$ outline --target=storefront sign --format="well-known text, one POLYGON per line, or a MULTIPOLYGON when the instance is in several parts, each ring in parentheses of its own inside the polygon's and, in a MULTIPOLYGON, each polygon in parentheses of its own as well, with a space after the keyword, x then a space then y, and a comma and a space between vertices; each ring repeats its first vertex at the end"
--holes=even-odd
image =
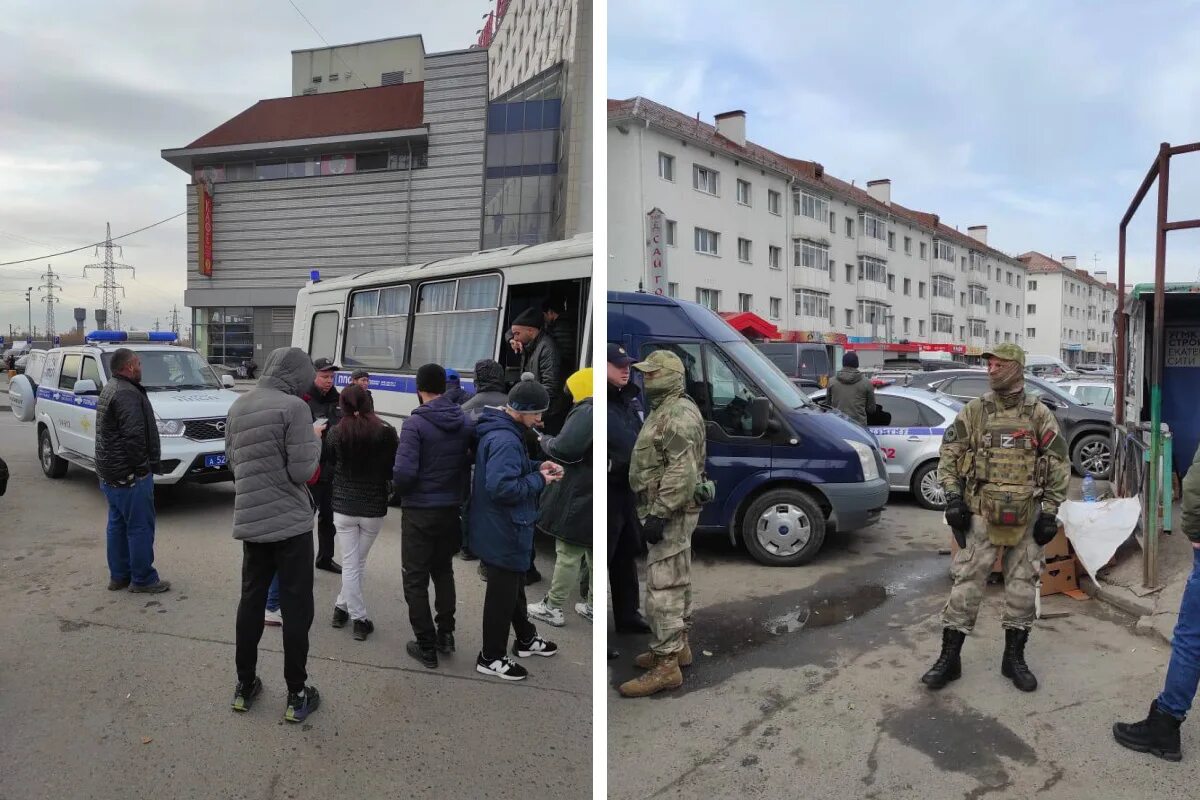
POLYGON ((803 343, 846 344, 847 338, 845 334, 827 332, 798 330, 800 331, 785 331, 781 333, 781 339, 790 342, 803 343))
POLYGON ((855 341, 856 338, 866 338, 864 337, 852 337, 851 341, 846 344, 846 350, 895 352, 904 353, 924 353, 928 352, 949 353, 955 355, 962 355, 966 353, 967 348, 962 345, 907 342, 903 343, 895 343, 864 341, 855 341))
POLYGON ((1189 327, 1185 328, 1165 328, 1166 348, 1165 367, 1185 367, 1189 368, 1200 367, 1200 328, 1189 327))
POLYGON ((649 291, 655 295, 666 296, 668 284, 665 242, 665 216, 661 209, 656 208, 647 213, 647 246, 646 255, 649 272, 649 291))
POLYGON ((197 240, 198 272, 207 277, 212 277, 212 213, 213 205, 211 191, 205 182, 196 183, 197 201, 197 240))

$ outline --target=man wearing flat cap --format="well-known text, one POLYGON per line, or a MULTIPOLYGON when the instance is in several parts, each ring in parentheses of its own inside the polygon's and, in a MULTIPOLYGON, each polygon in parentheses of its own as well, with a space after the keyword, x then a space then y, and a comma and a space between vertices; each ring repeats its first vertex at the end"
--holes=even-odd
POLYGON ((563 386, 565 378, 561 370, 561 358, 554 339, 544 331, 545 319, 537 308, 530 307, 519 314, 513 320, 511 326, 512 337, 510 343, 514 351, 520 354, 520 369, 522 373, 532 373, 535 381, 545 387, 550 399, 549 409, 543 418, 544 428, 549 434, 557 434, 565 415, 563 386))

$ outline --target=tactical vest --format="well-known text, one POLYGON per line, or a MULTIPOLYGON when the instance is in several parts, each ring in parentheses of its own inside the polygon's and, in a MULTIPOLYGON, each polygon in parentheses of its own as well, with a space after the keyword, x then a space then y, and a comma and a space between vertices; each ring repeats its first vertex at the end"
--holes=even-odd
POLYGON ((1038 400, 1028 394, 1021 405, 1013 410, 1000 407, 993 394, 989 393, 982 398, 985 411, 984 428, 977 435, 975 453, 975 480, 980 482, 1016 486, 1036 487, 1039 454, 1034 418, 1034 410, 1038 400))

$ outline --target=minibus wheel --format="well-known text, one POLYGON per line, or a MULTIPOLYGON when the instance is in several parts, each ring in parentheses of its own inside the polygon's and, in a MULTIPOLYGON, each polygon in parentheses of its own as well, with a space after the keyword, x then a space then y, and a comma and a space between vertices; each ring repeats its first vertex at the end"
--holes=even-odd
POLYGON ((800 489, 783 488, 768 490, 749 504, 741 520, 742 538, 748 551, 760 563, 770 566, 793 566, 806 563, 814 558, 821 548, 826 534, 826 519, 823 511, 810 495, 800 489))

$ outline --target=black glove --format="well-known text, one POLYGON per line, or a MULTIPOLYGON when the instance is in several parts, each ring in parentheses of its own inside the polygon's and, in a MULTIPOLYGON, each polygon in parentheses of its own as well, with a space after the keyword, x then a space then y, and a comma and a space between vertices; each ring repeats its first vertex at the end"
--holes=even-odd
POLYGON ((665 519, 649 515, 643 523, 642 528, 643 537, 645 542, 652 545, 662 541, 667 523, 665 519))
POLYGON ((967 534, 970 528, 971 520, 971 512, 964 500, 960 497, 953 497, 948 501, 945 511, 945 520, 951 528, 956 542, 960 548, 965 548, 967 534))
POLYGON ((1033 533, 1033 538, 1038 545, 1043 547, 1047 544, 1057 535, 1058 529, 1058 524, 1056 515, 1043 511, 1040 515, 1034 526, 1033 533))

